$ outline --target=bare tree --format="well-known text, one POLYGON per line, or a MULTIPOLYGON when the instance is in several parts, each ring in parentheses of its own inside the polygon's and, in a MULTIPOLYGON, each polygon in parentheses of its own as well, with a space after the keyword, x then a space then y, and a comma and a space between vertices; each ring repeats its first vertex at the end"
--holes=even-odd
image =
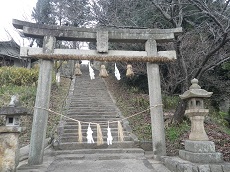
MULTIPOLYGON (((38 0, 40 1, 49 2, 50 9, 45 8, 43 11, 53 11, 48 15, 42 15, 53 20, 60 25, 70 25, 79 27, 83 27, 91 25, 119 28, 161 28, 184 27, 184 33, 179 36, 176 36, 173 44, 164 44, 160 45, 159 49, 166 47, 174 47, 177 53, 177 61, 172 63, 161 65, 162 83, 163 91, 167 94, 181 94, 189 88, 190 80, 195 77, 204 83, 210 83, 215 84, 219 82, 218 78, 214 81, 215 78, 212 70, 229 60, 229 30, 230 22, 229 24, 230 14, 229 1, 219 0, 212 1, 202 0, 149 0, 80 0, 38 0), (208 78, 205 77, 209 75, 213 75, 208 78)), ((180 101, 175 112, 174 119, 179 122, 181 121, 185 110, 185 102, 180 101)), ((143 46, 137 45, 134 46, 110 44, 111 48, 116 49, 122 48, 127 49, 143 50, 143 46)), ((132 65, 137 74, 146 74, 145 65, 140 63, 136 63, 132 65)), ((120 66, 125 70, 126 64, 121 62, 120 66)), ((222 83, 222 87, 226 86, 222 83)), ((220 89, 223 91, 228 89, 220 89)))
MULTIPOLYGON (((176 75, 175 82, 176 87, 180 86, 181 93, 187 90, 190 83, 190 79, 195 78, 202 80, 206 79, 202 77, 205 72, 229 60, 229 53, 226 52, 226 49, 229 43, 229 1, 222 1, 188 0, 178 0, 164 1, 152 0, 153 5, 161 12, 165 19, 166 19, 175 27, 183 27, 186 29, 183 35, 176 37, 175 46, 177 53, 178 60, 176 65, 178 68, 181 76, 176 75)), ((179 122, 181 121, 185 110, 185 102, 180 101, 176 110, 174 117, 175 120, 179 122)))

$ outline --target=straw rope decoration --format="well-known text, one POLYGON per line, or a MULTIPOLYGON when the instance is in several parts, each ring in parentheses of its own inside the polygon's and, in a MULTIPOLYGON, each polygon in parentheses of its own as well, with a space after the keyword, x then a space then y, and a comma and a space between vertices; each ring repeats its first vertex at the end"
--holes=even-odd
POLYGON ((175 59, 171 59, 167 57, 161 56, 135 56, 129 57, 122 55, 118 56, 110 55, 100 55, 102 54, 94 55, 76 55, 58 54, 38 54, 36 55, 31 55, 27 57, 30 58, 41 59, 45 59, 52 60, 50 59, 57 60, 90 60, 88 61, 94 60, 98 61, 117 62, 121 61, 126 62, 134 62, 132 61, 139 62, 143 62, 162 63, 175 61, 175 59))
POLYGON ((118 122, 118 141, 123 142, 124 140, 124 135, 122 126, 120 121, 116 121, 118 122))
MULTIPOLYGON (((100 124, 107 124, 108 122, 104 121, 106 122, 94 123, 96 122, 86 122, 80 121, 70 117, 64 115, 56 112, 50 109, 43 108, 39 107, 35 107, 33 108, 40 109, 41 109, 49 112, 63 117, 67 119, 69 119, 78 123, 78 142, 81 143, 82 143, 83 139, 82 138, 82 132, 81 125, 82 123, 92 125, 96 125, 97 127, 97 145, 100 145, 104 143, 103 140, 103 136, 100 124)), ((121 122, 124 120, 126 120, 133 117, 148 111, 152 108, 155 108, 159 106, 163 106, 163 104, 157 104, 159 105, 151 106, 151 107, 147 109, 129 116, 124 118, 117 121, 109 121, 109 123, 113 123, 117 123, 118 127, 118 141, 122 142, 124 141, 124 137, 123 128, 121 122)))
POLYGON ((82 143, 83 139, 82 136, 82 132, 81 123, 82 122, 78 121, 78 142, 81 143, 82 143))
POLYGON ((104 143, 103 140, 103 136, 102 131, 100 125, 101 124, 96 124, 97 126, 97 144, 98 146, 104 143))

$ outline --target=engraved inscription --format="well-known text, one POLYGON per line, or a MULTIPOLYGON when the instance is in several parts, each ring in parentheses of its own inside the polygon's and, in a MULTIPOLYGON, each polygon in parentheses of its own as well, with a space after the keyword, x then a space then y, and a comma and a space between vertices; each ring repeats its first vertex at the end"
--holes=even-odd
POLYGON ((97 31, 97 51, 101 53, 107 53, 108 51, 108 31, 97 31))

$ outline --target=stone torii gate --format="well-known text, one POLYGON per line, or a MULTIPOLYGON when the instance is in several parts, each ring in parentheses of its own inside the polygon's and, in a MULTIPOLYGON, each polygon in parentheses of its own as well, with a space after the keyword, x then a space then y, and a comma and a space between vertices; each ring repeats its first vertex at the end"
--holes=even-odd
POLYGON ((157 51, 157 42, 164 42, 173 41, 175 34, 182 33, 182 28, 166 29, 113 29, 109 28, 95 29, 78 28, 74 27, 38 24, 17 20, 13 20, 14 28, 21 29, 23 34, 27 37, 38 38, 43 38, 43 48, 36 48, 22 47, 19 54, 23 57, 33 57, 41 59, 35 107, 40 107, 34 109, 33 122, 30 145, 29 164, 32 165, 37 165, 43 163, 44 143, 46 133, 48 113, 45 109, 49 109, 49 105, 51 85, 53 64, 53 59, 62 60, 86 60, 109 61, 124 61, 133 62, 131 61, 147 62, 147 72, 149 89, 151 121, 152 129, 152 138, 154 158, 155 159, 159 160, 161 156, 166 155, 165 134, 164 127, 162 101, 160 81, 159 67, 158 63, 171 61, 176 59, 176 55, 175 51, 157 51), (55 49, 55 44, 56 40, 75 41, 97 42, 97 50, 87 50, 65 49, 55 49), (108 50, 108 42, 145 43, 145 51, 124 51, 108 50))

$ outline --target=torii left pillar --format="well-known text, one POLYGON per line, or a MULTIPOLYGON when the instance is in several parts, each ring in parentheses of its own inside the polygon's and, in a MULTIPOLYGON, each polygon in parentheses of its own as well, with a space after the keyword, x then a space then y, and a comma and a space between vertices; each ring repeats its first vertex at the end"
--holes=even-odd
MULTIPOLYGON (((30 144, 30 149, 28 163, 30 165, 37 165, 42 164, 43 160, 44 150, 44 146, 46 135, 47 124, 48 118, 48 111, 44 109, 49 109, 49 105, 51 89, 52 80, 53 60, 41 60, 40 62, 40 66, 38 84, 36 96, 35 109, 34 107, 33 121, 31 137, 30 144)), ((49 54, 53 53, 56 41, 56 38, 51 36, 45 36, 43 42, 43 54, 49 54)))

